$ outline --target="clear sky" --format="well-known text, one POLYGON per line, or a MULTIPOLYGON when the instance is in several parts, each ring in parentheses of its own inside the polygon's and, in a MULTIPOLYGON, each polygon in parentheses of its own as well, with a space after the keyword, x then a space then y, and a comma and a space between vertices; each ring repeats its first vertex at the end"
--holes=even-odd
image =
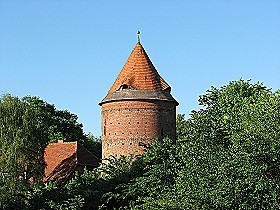
POLYGON ((203 94, 212 86, 220 87, 233 80, 244 79, 250 79, 254 82, 260 81, 274 90, 280 89, 280 0, 208 0, 179 1, 174 0, 150 1, 146 0, 138 1, 121 0, 117 1, 66 0, 0 0, 0 94, 10 93, 20 97, 27 95, 37 96, 61 109, 66 109, 79 116, 79 122, 83 123, 86 133, 91 132, 96 136, 100 135, 100 128, 101 108, 97 105, 105 96, 121 69, 137 41, 136 31, 141 30, 141 42, 160 75, 165 79, 172 88, 172 94, 179 102, 178 113, 189 114, 191 110, 199 108, 197 100, 199 95, 203 94))

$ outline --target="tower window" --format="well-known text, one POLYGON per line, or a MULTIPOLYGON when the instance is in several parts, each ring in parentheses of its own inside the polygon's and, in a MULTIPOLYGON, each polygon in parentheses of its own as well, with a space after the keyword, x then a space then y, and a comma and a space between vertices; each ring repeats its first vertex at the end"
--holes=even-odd
POLYGON ((126 84, 122 84, 118 90, 129 90, 133 89, 131 86, 126 84))
POLYGON ((125 84, 120 87, 123 89, 128 89, 128 85, 125 84))
POLYGON ((163 138, 164 131, 163 133, 163 128, 161 128, 161 135, 163 138))

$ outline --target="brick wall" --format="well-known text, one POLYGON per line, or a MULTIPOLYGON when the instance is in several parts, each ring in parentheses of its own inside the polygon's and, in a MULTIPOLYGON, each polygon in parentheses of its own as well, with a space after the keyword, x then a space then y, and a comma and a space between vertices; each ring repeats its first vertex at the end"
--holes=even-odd
POLYGON ((149 100, 133 101, 125 100, 123 101, 111 101, 111 102, 102 104, 102 148, 103 158, 109 157, 111 155, 117 156, 121 154, 125 155, 134 154, 136 155, 144 153, 144 147, 138 145, 140 141, 145 144, 149 144, 156 138, 161 138, 168 136, 173 139, 175 139, 176 133, 176 103, 167 101, 149 100))

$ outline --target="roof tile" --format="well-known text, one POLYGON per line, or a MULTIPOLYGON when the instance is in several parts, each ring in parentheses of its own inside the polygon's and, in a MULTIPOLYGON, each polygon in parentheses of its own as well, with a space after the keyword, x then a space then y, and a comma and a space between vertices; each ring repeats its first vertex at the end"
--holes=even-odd
POLYGON ((135 46, 125 64, 114 83, 112 87, 110 88, 109 93, 114 92, 120 89, 122 85, 127 85, 129 88, 139 90, 166 90, 170 87, 159 74, 149 58, 143 47, 139 41, 135 46))
POLYGON ((48 145, 45 149, 44 158, 46 166, 45 171, 44 181, 51 180, 59 180, 57 181, 66 180, 72 176, 75 169, 77 165, 87 166, 98 167, 99 161, 97 157, 96 157, 85 148, 81 145, 75 141, 76 142, 68 142, 58 141, 58 143, 52 143, 48 145))

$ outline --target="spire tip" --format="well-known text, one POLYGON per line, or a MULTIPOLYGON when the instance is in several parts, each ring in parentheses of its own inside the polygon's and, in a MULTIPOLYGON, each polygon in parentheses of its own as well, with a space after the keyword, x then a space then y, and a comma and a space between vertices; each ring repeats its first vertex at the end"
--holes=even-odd
POLYGON ((141 32, 140 33, 139 29, 137 33, 138 43, 140 43, 140 36, 141 32))

